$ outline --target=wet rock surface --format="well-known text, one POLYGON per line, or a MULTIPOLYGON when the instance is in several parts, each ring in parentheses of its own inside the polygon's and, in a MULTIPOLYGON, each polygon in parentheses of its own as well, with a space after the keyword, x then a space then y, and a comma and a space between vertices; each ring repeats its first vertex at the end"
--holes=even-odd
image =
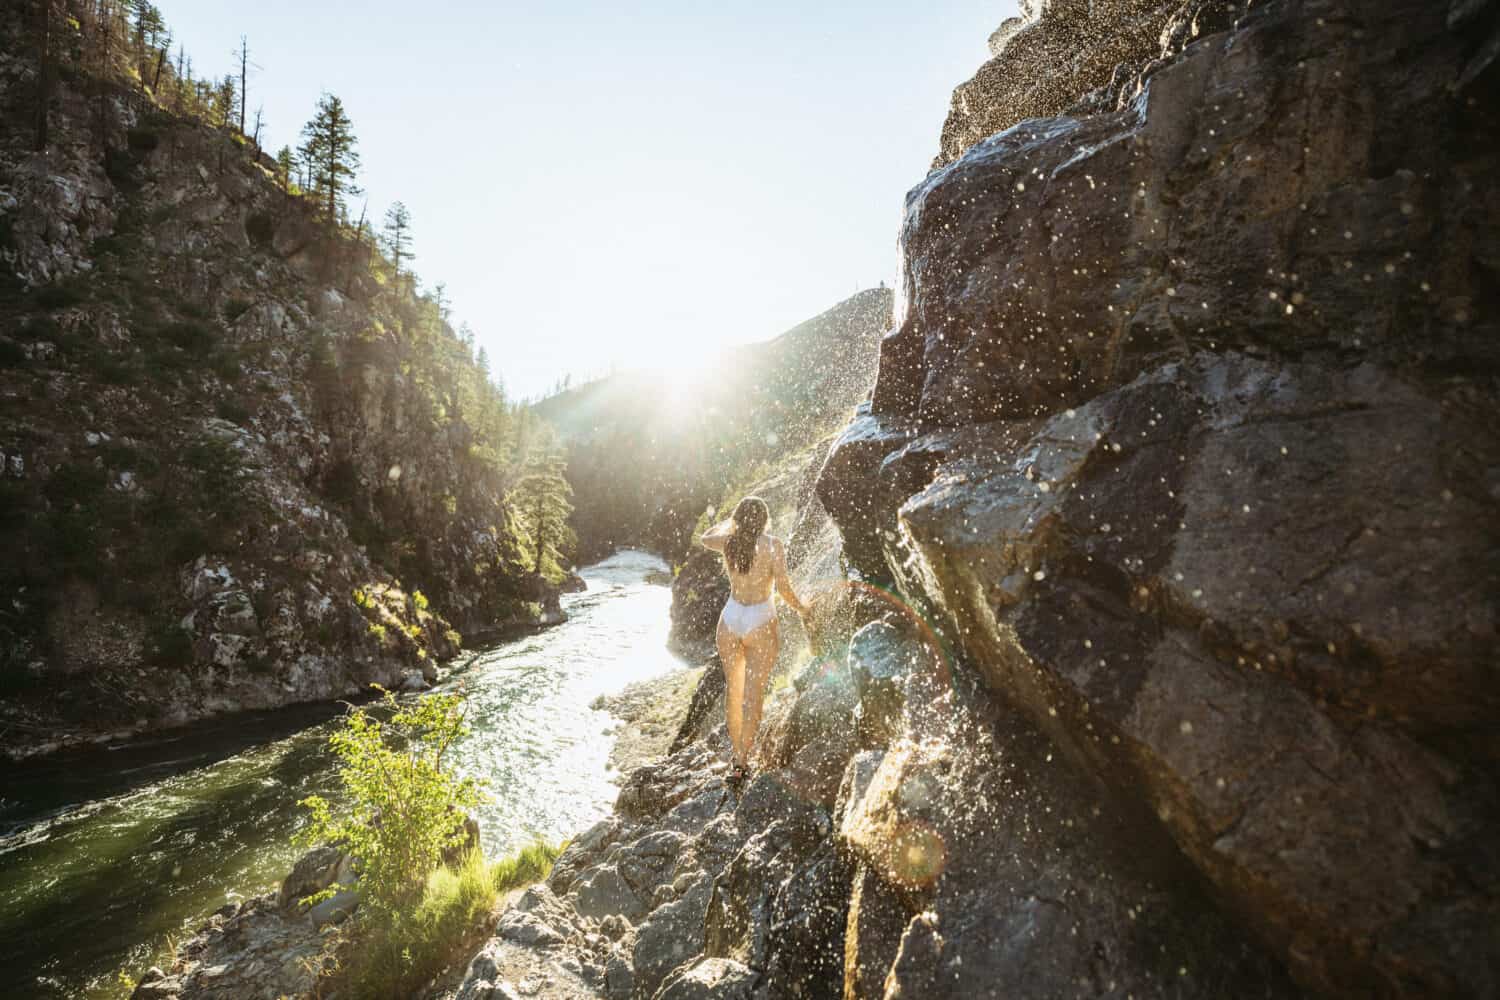
MULTIPOLYGON (((1059 70, 1056 102, 1012 99, 950 119, 942 163, 906 200, 904 311, 885 341, 874 398, 831 451, 818 489, 860 574, 894 584, 937 623, 981 695, 1028 717, 1067 760, 1120 800, 1140 844, 1170 838, 1220 901, 1284 962, 1302 988, 1332 995, 1491 995, 1500 985, 1500 959, 1491 934, 1500 908, 1493 843, 1499 700, 1487 674, 1496 636, 1500 407, 1495 386, 1497 203, 1493 196, 1495 72, 1480 40, 1496 33, 1494 6, 1289 0, 1251 6, 1196 4, 1172 12, 1137 92, 1116 103, 1095 97, 1067 116, 1081 84, 1059 70)), ((1042 885, 1002 923, 1013 941, 1053 939, 1047 962, 1031 967, 1042 992, 1063 989, 1073 926, 1123 955, 1120 915, 1096 900, 1082 910, 1042 885), (1114 929, 1100 932, 1075 922, 1083 911, 1114 929)), ((904 933, 891 981, 903 996, 933 996, 952 935, 914 922, 904 933)), ((880 855, 908 813, 877 802, 857 809, 848 840, 867 870, 891 882, 895 861, 880 855)), ((945 779, 941 755, 887 753, 870 787, 945 779)), ((873 925, 850 936, 850 955, 886 954, 890 943, 873 925)), ((978 963, 1004 985, 1020 954, 978 963)), ((1001 72, 1024 39, 1015 33, 984 73, 1001 72)), ((938 892, 962 925, 967 904, 938 892)), ((1045 32, 1049 14, 1022 31, 1045 32)))
POLYGON ((941 696, 924 695, 925 711, 891 704, 891 687, 922 691, 945 674, 915 619, 880 618, 863 627, 842 664, 825 657, 802 668, 773 698, 757 756, 762 768, 739 791, 727 787, 723 727, 626 776, 613 816, 580 835, 561 856, 548 881, 501 918, 499 932, 472 965, 458 995, 497 996, 543 968, 569 968, 583 996, 638 998, 1002 997, 1072 995, 1077 991, 1146 995, 1285 997, 1297 995, 1276 962, 1208 902, 1172 841, 1090 779, 1029 723, 950 677, 941 696), (809 747, 822 747, 838 779, 826 799, 802 783, 795 764, 809 747), (837 740, 866 712, 888 720, 861 739, 837 740))

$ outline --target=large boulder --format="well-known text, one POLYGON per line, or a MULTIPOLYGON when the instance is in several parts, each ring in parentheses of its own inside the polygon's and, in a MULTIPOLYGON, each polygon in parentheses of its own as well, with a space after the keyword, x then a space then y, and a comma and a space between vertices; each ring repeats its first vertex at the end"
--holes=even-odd
POLYGON ((1002 716, 992 723, 969 717, 957 721, 956 742, 902 743, 883 754, 867 785, 854 776, 838 837, 861 865, 843 941, 846 996, 978 998, 1073 996, 1084 983, 1089 991, 1142 996, 1295 996, 1275 962, 1212 909, 1167 839, 1142 828, 1142 819, 1113 801, 1054 752, 1044 736, 1018 718, 1002 716))
POLYGON ((704 923, 713 889, 712 879, 702 876, 681 897, 656 909, 638 930, 633 951, 634 989, 640 997, 652 997, 670 973, 678 967, 694 960, 702 954, 704 923))
MULTIPOLYGON (((1287 0, 1257 5, 1237 21, 1223 4, 1178 5, 1142 90, 1118 110, 1078 117, 969 118, 943 166, 909 194, 903 236, 905 308, 884 344, 874 399, 831 452, 818 488, 861 574, 893 581, 971 665, 981 686, 1033 720, 1083 773, 1128 795, 1309 990, 1337 994, 1489 994, 1500 980, 1491 930, 1500 914, 1500 887, 1470 873, 1493 870, 1500 695, 1487 677, 1497 632, 1500 414, 1494 382, 1500 315, 1490 304, 1500 281, 1500 205, 1488 180, 1500 159, 1492 117, 1494 5, 1287 0)), ((914 923, 897 968, 930 967, 948 933, 914 923)), ((1067 923, 1038 903, 1015 931, 1046 937, 1067 923)), ((892 828, 870 833, 866 864, 880 872, 879 838, 914 834, 892 828)), ((1003 42, 1002 60, 1017 57, 1020 33, 1003 42)), ((1111 5, 1071 4, 1092 19, 1111 5)))
POLYGON ((756 1000, 760 995, 756 988, 761 977, 753 970, 736 961, 720 958, 705 958, 692 966, 679 970, 670 977, 655 996, 655 1000, 756 1000))

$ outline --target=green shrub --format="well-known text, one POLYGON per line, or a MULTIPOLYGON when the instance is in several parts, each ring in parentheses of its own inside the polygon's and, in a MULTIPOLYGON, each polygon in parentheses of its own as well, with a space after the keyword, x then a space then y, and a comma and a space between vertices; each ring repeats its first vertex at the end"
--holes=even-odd
POLYGON ((164 338, 173 345, 191 354, 204 354, 211 348, 216 338, 215 331, 207 323, 192 321, 170 323, 163 331, 164 338))
POLYGON ((245 223, 246 234, 253 245, 264 248, 270 246, 274 238, 275 232, 275 221, 268 213, 256 212, 247 216, 245 223))
POLYGON ((238 359, 232 351, 225 350, 216 353, 211 361, 211 366, 214 371, 223 381, 232 383, 238 381, 242 377, 243 372, 238 359))
POLYGON ((244 468, 242 456, 233 443, 216 438, 204 438, 190 445, 183 454, 187 464, 195 471, 200 488, 199 499, 204 509, 211 513, 227 515, 237 511, 242 493, 242 475, 244 468))
POLYGON ((157 664, 168 667, 185 665, 191 662, 193 653, 191 634, 174 619, 162 619, 153 623, 148 632, 147 641, 153 657, 157 664))
POLYGON ((340 762, 340 778, 346 794, 347 810, 335 815, 329 801, 318 795, 301 800, 312 816, 296 839, 304 844, 340 843, 363 863, 360 882, 361 919, 389 925, 421 899, 429 875, 440 866, 444 852, 463 842, 465 813, 484 799, 481 782, 456 774, 447 752, 467 731, 459 695, 435 695, 404 704, 379 686, 382 696, 380 716, 363 708, 352 709, 329 743, 340 762))
POLYGON ((61 336, 61 328, 57 321, 50 317, 42 316, 30 318, 17 329, 16 336, 26 341, 55 340, 61 336))
POLYGON ((226 321, 232 323, 245 313, 254 304, 250 299, 235 297, 228 300, 224 306, 223 311, 226 321))
POLYGON ((0 339, 0 368, 13 369, 25 367, 29 364, 29 359, 22 346, 8 339, 0 339))
POLYGON ((44 494, 53 505, 62 508, 69 508, 76 504, 83 504, 94 500, 107 486, 107 476, 104 469, 84 461, 74 461, 58 467, 49 478, 44 488, 44 494))
POLYGON ((155 150, 160 142, 160 135, 152 129, 139 127, 135 127, 127 130, 126 134, 128 147, 135 153, 148 153, 155 150))
POLYGON ((54 310, 70 307, 78 304, 84 300, 84 295, 78 287, 69 283, 55 283, 41 287, 35 294, 35 301, 42 307, 49 310, 54 310))
POLYGON ((225 396, 217 402, 215 408, 216 416, 235 424, 243 426, 250 422, 253 415, 251 411, 242 400, 225 396))
POLYGON ((132 366, 123 359, 111 356, 102 359, 95 365, 96 373, 101 381, 109 385, 120 386, 130 384, 135 381, 135 372, 132 366))

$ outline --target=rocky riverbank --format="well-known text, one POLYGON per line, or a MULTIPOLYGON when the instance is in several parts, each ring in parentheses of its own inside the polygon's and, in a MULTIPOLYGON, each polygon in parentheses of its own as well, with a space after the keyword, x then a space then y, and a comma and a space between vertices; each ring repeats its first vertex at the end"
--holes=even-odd
MULTIPOLYGON (((629 685, 619 694, 601 697, 592 707, 609 713, 621 721, 614 729, 615 742, 610 755, 611 766, 623 776, 655 760, 667 753, 686 719, 705 669, 700 667, 678 671, 650 680, 629 685)), ((706 669, 719 669, 712 664, 706 669)))

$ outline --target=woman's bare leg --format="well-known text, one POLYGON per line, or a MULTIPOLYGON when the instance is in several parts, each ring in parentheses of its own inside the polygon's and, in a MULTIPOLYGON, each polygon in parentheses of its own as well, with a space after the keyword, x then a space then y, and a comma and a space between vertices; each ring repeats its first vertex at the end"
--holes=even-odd
POLYGON ((726 722, 735 763, 744 763, 748 760, 749 744, 743 738, 743 706, 746 654, 744 645, 736 633, 721 621, 718 626, 716 640, 726 684, 725 692, 726 722))
POLYGON ((744 685, 745 718, 742 724, 742 736, 745 747, 745 760, 749 759, 758 733, 767 685, 779 653, 779 637, 776 621, 772 621, 752 631, 743 639, 745 660, 744 685))

